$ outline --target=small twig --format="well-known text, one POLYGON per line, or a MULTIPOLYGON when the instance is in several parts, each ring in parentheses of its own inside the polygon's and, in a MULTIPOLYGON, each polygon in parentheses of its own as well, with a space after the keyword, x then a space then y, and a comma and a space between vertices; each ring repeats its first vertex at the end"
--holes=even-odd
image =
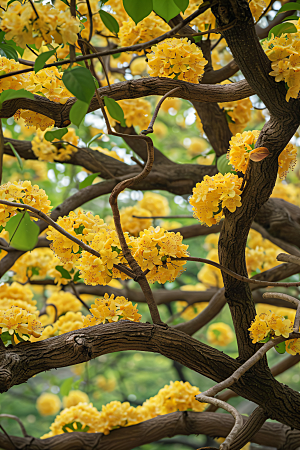
POLYGON ((270 8, 276 0, 271 0, 269 4, 259 17, 257 21, 256 20, 256 24, 260 21, 262 17, 264 17, 267 12, 268 12, 270 8))
POLYGON ((89 36, 88 41, 90 41, 93 35, 93 16, 89 0, 86 0, 87 7, 88 11, 90 25, 89 36))
MULTIPOLYGON (((107 83, 110 89, 112 89, 111 86, 109 79, 109 77, 104 63, 101 57, 102 56, 98 56, 97 58, 99 61, 103 69, 107 83)), ((91 43, 81 39, 78 39, 78 41, 80 41, 87 45, 93 52, 94 53, 96 53, 96 49, 94 47, 91 43)))
POLYGON ((74 293, 74 294, 76 297, 87 310, 88 311, 90 311, 90 308, 89 307, 81 298, 77 292, 76 288, 73 281, 72 281, 69 283, 74 293))
MULTIPOLYGON (((47 309, 48 306, 52 306, 54 309, 55 310, 54 321, 53 323, 57 321, 58 317, 58 315, 57 306, 55 304, 51 303, 45 303, 45 304, 40 311, 39 316, 46 315, 47 313, 46 309, 47 309)), ((29 282, 30 284, 34 284, 35 283, 31 283, 30 279, 29 282)))
MULTIPOLYGON (((70 58, 71 66, 76 60, 76 50, 75 45, 73 45, 69 44, 70 52, 70 58)), ((70 8, 71 16, 75 18, 76 18, 76 0, 70 0, 70 8)))
POLYGON ((300 258, 294 255, 287 254, 283 253, 279 253, 276 258, 278 261, 289 262, 299 265, 300 265, 300 258))
POLYGON ((22 422, 17 416, 8 414, 0 414, 0 418, 7 418, 12 419, 18 422, 19 425, 21 429, 22 433, 24 437, 28 437, 31 435, 28 435, 24 426, 22 422))
POLYGON ((215 44, 211 46, 211 51, 214 50, 221 41, 223 38, 223 36, 221 36, 216 42, 215 44))
POLYGON ((153 219, 161 219, 159 218, 167 219, 184 218, 194 218, 193 216, 187 215, 178 215, 160 216, 142 216, 132 215, 132 217, 140 219, 150 218, 153 219))
POLYGON ((29 0, 30 3, 36 15, 36 19, 39 19, 39 15, 36 9, 33 1, 31 0, 29 0))
MULTIPOLYGON (((144 169, 144 164, 138 160, 135 156, 131 156, 131 160, 135 162, 137 164, 143 169, 144 169)), ((138 217, 136 216, 131 216, 134 217, 138 217)))
POLYGON ((297 309, 295 317, 293 330, 296 332, 300 331, 299 330, 300 320, 300 300, 294 297, 287 294, 282 293, 270 292, 266 292, 263 294, 263 298, 278 298, 289 302, 295 305, 297 309))
MULTIPOLYGON (((232 28, 236 23, 238 19, 234 19, 234 21, 227 25, 223 27, 219 27, 214 29, 210 29, 206 31, 202 32, 200 32, 184 35, 185 34, 179 35, 175 35, 175 37, 189 37, 200 36, 214 33, 215 34, 219 34, 223 32, 221 31, 225 31, 232 28)), ((272 0, 274 1, 276 0, 272 0)))
MULTIPOLYGON (((39 56, 38 53, 36 53, 27 43, 26 46, 37 58, 39 56)), ((33 64, 34 66, 34 61, 33 64)))
POLYGON ((6 431, 0 423, 0 427, 8 439, 9 441, 12 445, 14 450, 18 450, 16 446, 15 445, 6 431))
POLYGON ((147 129, 142 131, 141 134, 146 135, 152 133, 153 133, 153 126, 157 117, 159 110, 164 100, 168 97, 172 95, 172 94, 180 89, 181 88, 177 87, 168 92, 161 98, 156 107, 153 115, 149 125, 147 129))

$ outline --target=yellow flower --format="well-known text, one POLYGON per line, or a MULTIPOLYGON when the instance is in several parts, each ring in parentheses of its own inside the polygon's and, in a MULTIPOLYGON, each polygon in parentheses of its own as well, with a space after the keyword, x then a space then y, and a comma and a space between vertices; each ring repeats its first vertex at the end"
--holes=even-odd
POLYGON ((173 78, 193 83, 198 83, 204 72, 204 67, 207 63, 207 61, 203 56, 203 52, 194 44, 193 44, 186 38, 179 39, 175 38, 167 39, 151 48, 153 52, 148 55, 149 76, 155 76, 173 78))
POLYGON ((67 145, 61 144, 61 146, 57 147, 48 141, 44 139, 45 132, 37 130, 36 134, 32 141, 32 150, 39 160, 54 162, 54 160, 61 161, 69 160, 73 153, 77 152, 77 148, 73 146, 77 146, 79 139, 76 134, 74 129, 70 128, 67 133, 63 136, 62 140, 69 142, 74 145, 67 145))
POLYGON ((210 177, 206 175, 201 183, 197 183, 195 188, 193 188, 193 195, 190 197, 189 202, 193 207, 194 214, 200 222, 204 223, 209 226, 218 223, 222 217, 222 208, 227 207, 230 212, 234 212, 237 207, 241 206, 240 189, 242 183, 242 179, 231 173, 227 173, 223 175, 219 172, 216 176, 210 177))
POLYGON ((167 198, 159 194, 158 194, 151 192, 145 192, 142 200, 138 202, 139 206, 147 210, 151 213, 152 216, 167 216, 170 212, 169 203, 167 198))
POLYGON ((48 269, 54 258, 54 255, 52 250, 48 248, 37 248, 29 252, 24 253, 15 263, 12 267, 11 270, 15 272, 14 278, 21 283, 26 283, 29 278, 34 280, 39 279, 43 279, 47 276, 48 269))
POLYGON ((207 339, 210 344, 224 347, 226 346, 234 340, 234 334, 230 326, 222 322, 218 322, 220 323, 214 323, 209 326, 207 332, 207 339))
POLYGON ((71 390, 67 396, 63 397, 63 404, 64 408, 69 408, 73 406, 75 406, 81 402, 84 403, 89 403, 89 398, 87 394, 79 390, 71 390))
MULTIPOLYGON (((51 208, 50 203, 48 197, 43 189, 40 189, 38 185, 31 185, 31 181, 26 180, 24 181, 15 182, 13 183, 9 182, 0 186, 0 199, 12 202, 22 203, 28 205, 32 206, 41 211, 47 214, 51 208)), ((8 206, 4 205, 0 205, 0 225, 4 226, 9 219, 16 214, 16 207, 8 206)))
MULTIPOLYGON (((197 276, 198 280, 208 287, 210 287, 215 286, 219 288, 223 287, 223 280, 221 271, 217 268, 216 267, 205 264, 201 270, 199 271, 197 276)), ((207 255, 206 258, 212 261, 219 263, 218 251, 216 248, 212 248, 207 255)))
POLYGON ((24 309, 14 306, 6 310, 0 310, 0 326, 1 334, 8 332, 11 337, 16 333, 20 336, 23 340, 29 340, 29 335, 33 335, 35 337, 41 336, 43 330, 41 322, 38 321, 35 314, 30 313, 24 309))
POLYGON ((121 224, 123 232, 128 232, 132 235, 137 236, 142 231, 150 227, 152 223, 152 219, 148 218, 152 215, 149 210, 142 207, 136 206, 121 208, 120 213, 121 224), (137 216, 146 217, 143 219, 139 219, 132 216, 137 216))
POLYGON ((251 131, 244 131, 242 134, 238 133, 232 137, 229 143, 230 145, 229 151, 227 156, 229 160, 229 163, 233 166, 235 170, 240 172, 245 173, 249 162, 249 154, 254 148, 254 146, 258 138, 260 131, 258 130, 251 131))
POLYGON ((59 411, 61 406, 61 402, 58 396, 54 394, 50 393, 42 393, 38 398, 36 404, 36 406, 39 412, 42 416, 54 415, 55 414, 59 411))
POLYGON ((64 433, 62 428, 64 425, 71 424, 75 422, 81 422, 83 430, 86 426, 90 428, 88 428, 87 432, 92 433, 97 432, 101 432, 101 414, 92 404, 84 403, 80 403, 75 406, 69 408, 65 408, 55 419, 53 423, 50 428, 53 436, 64 433))
MULTIPOLYGON (((139 126, 141 130, 147 129, 151 119, 151 104, 147 101, 143 99, 126 99, 118 101, 118 103, 121 107, 124 113, 124 117, 126 122, 127 127, 135 126, 139 126)), ((115 125, 116 121, 108 114, 109 121, 112 127, 115 125)))
MULTIPOLYGON (((224 109, 227 114, 230 118, 228 125, 231 131, 234 135, 243 131, 246 127, 251 118, 252 103, 249 97, 241 100, 229 102, 220 103, 219 106, 224 109)), ((225 81, 220 84, 227 84, 225 81)))
POLYGON ((82 306, 81 302, 72 294, 69 292, 60 291, 56 293, 54 293, 47 299, 47 303, 56 305, 57 311, 57 315, 58 317, 65 313, 69 311, 73 312, 77 312, 81 310, 82 306))
POLYGON ((293 324, 290 320, 283 317, 274 313, 270 310, 269 312, 260 314, 256 316, 249 329, 251 338, 253 343, 259 342, 263 339, 270 333, 270 337, 281 336, 288 337, 291 332, 292 332, 293 324))
POLYGON ((296 165, 297 161, 297 147, 293 144, 289 143, 281 153, 278 158, 278 174, 281 179, 286 177, 287 174, 290 168, 292 171, 296 165))
POLYGON ((59 335, 72 331, 83 328, 84 326, 84 317, 81 312, 77 312, 77 313, 69 311, 64 315, 59 318, 55 325, 57 327, 59 335))
POLYGON ((188 146, 187 145, 188 154, 193 157, 194 156, 199 155, 203 152, 208 148, 208 144, 206 140, 202 138, 194 137, 192 137, 188 146))
POLYGON ((122 320, 140 321, 141 317, 137 310, 137 305, 133 306, 131 302, 123 296, 119 296, 115 297, 113 294, 110 296, 106 293, 103 299, 96 299, 94 304, 91 305, 90 311, 94 317, 88 316, 84 319, 84 327, 92 326, 98 324, 103 323, 107 323, 116 322, 122 320))
POLYGON ((189 382, 176 381, 174 382, 170 381, 170 385, 165 385, 165 387, 161 389, 155 397, 158 404, 159 412, 160 415, 166 414, 178 411, 192 410, 198 412, 200 412, 204 410, 207 404, 198 402, 195 398, 196 395, 200 393, 199 389, 195 386, 191 386, 189 382))
POLYGON ((285 341, 285 345, 287 353, 291 354, 292 355, 300 354, 300 339, 291 339, 293 340, 289 340, 285 341))

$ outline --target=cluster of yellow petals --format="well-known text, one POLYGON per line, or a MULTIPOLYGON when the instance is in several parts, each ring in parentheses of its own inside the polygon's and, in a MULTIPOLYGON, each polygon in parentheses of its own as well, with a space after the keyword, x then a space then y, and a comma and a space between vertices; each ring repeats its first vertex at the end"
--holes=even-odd
POLYGON ((275 314, 271 310, 267 313, 263 313, 256 316, 249 329, 250 333, 250 337, 253 343, 257 343, 265 338, 270 334, 270 337, 273 338, 278 336, 282 336, 287 338, 292 331, 293 327, 292 321, 280 315, 275 314))
POLYGON ((142 316, 138 313, 137 309, 137 305, 134 305, 123 296, 119 296, 115 297, 113 293, 110 297, 107 293, 104 296, 104 298, 96 299, 94 304, 91 305, 90 311, 92 314, 85 317, 84 322, 85 327, 96 325, 102 323, 107 323, 116 322, 120 320, 128 320, 132 321, 139 322, 142 316))
POLYGON ((46 393, 46 392, 41 394, 38 398, 36 403, 36 407, 39 413, 43 416, 45 416, 57 414, 61 407, 61 402, 59 398, 56 394, 50 393, 46 393))
MULTIPOLYGON (((148 228, 152 225, 151 212, 147 209, 142 207, 136 206, 131 206, 120 209, 120 216, 121 224, 123 232, 127 232, 134 236, 138 236, 141 231, 148 228), (144 217, 143 219, 137 218, 133 216, 144 217)), ((110 224, 114 227, 113 223, 110 224)))
MULTIPOLYGON (((42 95, 52 101, 64 104, 72 95, 65 87, 62 81, 62 73, 55 67, 41 69, 38 73, 31 72, 23 74, 19 74, 12 77, 8 77, 0 80, 0 92, 9 89, 17 90, 24 89, 34 94, 42 95)), ((16 121, 23 119, 28 127, 34 127, 43 131, 54 125, 54 120, 36 112, 27 110, 17 110, 14 116, 16 121)), ((22 69, 24 66, 18 62, 8 59, 4 57, 0 57, 0 70, 3 74, 22 69)), ((17 5, 16 1, 13 5, 17 5)), ((28 4, 27 4, 30 8, 32 7, 28 4)))
POLYGON ((13 2, 1 16, 1 28, 6 34, 6 39, 9 40, 13 39, 18 46, 25 48, 27 43, 29 45, 35 45, 38 49, 43 43, 51 44, 53 40, 58 44, 70 44, 74 45, 77 40, 77 35, 80 31, 80 23, 79 19, 72 16, 69 8, 65 10, 63 2, 55 2, 55 9, 50 3, 46 4, 34 2, 35 11, 30 3, 13 2))
POLYGON ((26 283, 29 278, 35 280, 40 279, 44 279, 48 273, 49 267, 53 259, 53 253, 51 249, 47 248, 36 248, 30 252, 26 252, 19 258, 17 260, 11 269, 15 273, 14 278, 17 281, 21 283, 26 283))
POLYGON ((214 323, 209 326, 206 334, 208 342, 212 345, 216 345, 218 346, 225 347, 229 344, 234 340, 234 334, 230 326, 222 322, 217 322, 219 323, 214 323))
MULTIPOLYGON (((88 244, 99 231, 104 230, 107 226, 98 215, 94 216, 90 213, 84 213, 80 210, 76 213, 72 210, 68 216, 60 217, 56 223, 73 236, 88 244)), ((51 226, 50 225, 47 234, 47 239, 52 241, 50 245, 51 248, 63 263, 74 262, 80 258, 81 252, 81 247, 76 243, 72 241, 51 226)))
POLYGON ((198 83, 204 72, 204 67, 207 63, 207 61, 203 56, 202 51, 193 42, 193 44, 186 38, 179 39, 173 38, 164 40, 164 41, 152 47, 152 52, 148 56, 148 71, 150 76, 166 77, 185 81, 193 83, 198 83))
POLYGON ((142 200, 138 202, 138 205, 142 208, 146 209, 150 212, 152 216, 166 216, 170 214, 170 210, 169 203, 167 198, 159 194, 152 192, 145 192, 142 200))
POLYGON ((264 0, 248 0, 249 2, 249 6, 252 14, 256 22, 259 19, 262 13, 266 7, 267 6, 264 0))
POLYGON ((152 11, 151 14, 145 18, 136 25, 134 21, 130 18, 122 24, 119 31, 118 36, 120 40, 120 44, 122 47, 136 45, 134 44, 143 43, 149 41, 158 37, 170 30, 170 26, 161 18, 152 11))
POLYGON ((193 195, 190 197, 189 202, 193 207, 194 215, 200 222, 210 226, 219 222, 223 215, 222 209, 226 207, 230 212, 234 212, 237 207, 241 206, 241 189, 242 179, 231 173, 227 173, 223 175, 220 173, 211 177, 206 175, 201 183, 197 183, 193 190, 193 195))
POLYGON ((0 328, 1 334, 7 332, 12 336, 15 333, 24 340, 28 340, 30 335, 37 337, 41 336, 42 332, 42 324, 37 319, 35 314, 30 313, 24 309, 14 306, 5 310, 0 310, 0 328))
MULTIPOLYGON (((210 8, 191 21, 191 26, 196 26, 200 32, 206 31, 209 28, 213 29, 216 28, 216 20, 210 8)), ((203 0, 190 0, 189 5, 185 11, 183 15, 184 20, 185 19, 191 15, 193 13, 203 4, 203 0)), ((210 34, 210 39, 214 39, 218 36, 215 34, 211 35, 210 34)))
POLYGON ((288 102, 290 98, 297 98, 300 90, 300 49, 299 45, 300 33, 300 25, 299 20, 296 24, 297 32, 293 33, 282 34, 281 37, 272 35, 270 39, 267 39, 262 42, 263 49, 271 62, 272 71, 268 74, 274 77, 276 82, 284 81, 288 88, 286 96, 286 101, 288 102))
MULTIPOLYGON (((238 133, 232 137, 229 143, 230 147, 227 156, 229 163, 233 166, 235 170, 245 173, 250 160, 250 152, 253 150, 258 138, 260 131, 258 130, 254 130, 250 131, 244 131, 242 134, 238 133)), ((289 169, 293 170, 297 161, 297 147, 290 142, 281 153, 278 158, 278 174, 280 178, 285 178, 289 169)))
POLYGON ((77 312, 69 311, 67 313, 61 316, 53 326, 55 333, 60 335, 68 332, 73 331, 80 329, 84 327, 84 317, 81 312, 77 312))
POLYGON ((21 308, 32 314, 38 314, 37 308, 36 304, 38 303, 33 299, 33 294, 31 290, 27 287, 20 284, 14 281, 11 285, 5 283, 0 286, 0 310, 6 310, 14 306, 21 308))
MULTIPOLYGON (((32 150, 36 157, 37 156, 39 160, 44 161, 54 162, 54 160, 59 161, 65 161, 69 160, 73 153, 77 152, 77 148, 73 147, 78 145, 79 140, 74 129, 70 128, 67 133, 61 139, 71 144, 60 144, 58 148, 50 142, 43 138, 46 133, 38 129, 32 141, 32 150)), ((52 142, 54 142, 58 139, 56 139, 52 142)))
POLYGON ((51 431, 42 437, 43 439, 64 433, 63 428, 66 425, 71 425, 75 422, 79 422, 82 426, 82 428, 89 427, 86 431, 89 433, 104 433, 106 436, 112 429, 136 424, 158 416, 178 411, 192 410, 198 412, 203 411, 206 405, 195 400, 195 395, 200 393, 199 389, 188 382, 176 381, 172 382, 161 389, 156 396, 152 397, 144 402, 141 406, 133 407, 127 402, 122 403, 118 401, 114 401, 102 406, 101 413, 90 403, 80 403, 75 406, 65 409, 56 417, 54 422, 50 427, 51 431))
POLYGON ((82 304, 72 293, 68 292, 60 291, 54 293, 50 296, 49 296, 47 300, 46 305, 47 307, 47 303, 55 305, 57 310, 57 315, 58 317, 65 313, 69 311, 76 312, 80 311, 82 307, 82 304))
POLYGON ((183 244, 182 241, 183 237, 179 233, 169 232, 162 228, 158 227, 155 228, 151 226, 150 228, 143 231, 138 238, 131 242, 132 252, 133 255, 143 270, 148 269, 147 279, 151 283, 157 282, 162 283, 174 281, 183 271, 183 265, 185 265, 186 261, 176 260, 172 260, 172 258, 182 258, 189 255, 187 253, 188 245, 183 244))
MULTIPOLYGON (((151 112, 151 104, 147 101, 143 99, 125 99, 117 102, 121 107, 124 113, 125 122, 128 127, 135 126, 139 126, 141 130, 147 129, 150 122, 151 112)), ((116 121, 108 114, 109 121, 112 127, 115 125, 116 121)))
POLYGON ((69 408, 73 406, 75 406, 80 403, 89 403, 89 399, 88 395, 84 392, 79 390, 71 390, 68 395, 63 397, 63 404, 64 408, 69 408))
MULTIPOLYGON (((0 199, 5 200, 11 202, 22 203, 33 207, 46 214, 51 210, 50 201, 44 190, 40 189, 38 185, 32 185, 31 181, 25 180, 26 181, 12 182, 14 183, 9 182, 0 186, 0 199)), ((10 217, 14 216, 16 213, 17 207, 10 206, 4 205, 0 205, 0 226, 5 226, 10 217)))
POLYGON ((228 125, 233 135, 241 132, 244 130, 251 119, 252 101, 248 98, 244 99, 230 102, 223 102, 218 105, 225 110, 230 119, 228 125))

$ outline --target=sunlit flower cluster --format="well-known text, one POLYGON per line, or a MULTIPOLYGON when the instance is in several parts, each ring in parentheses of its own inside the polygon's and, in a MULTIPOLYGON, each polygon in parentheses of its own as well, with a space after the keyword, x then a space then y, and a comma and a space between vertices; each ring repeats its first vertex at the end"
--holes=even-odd
POLYGON ((298 31, 297 33, 282 34, 281 36, 275 36, 272 34, 271 38, 263 40, 262 45, 265 52, 271 62, 272 71, 268 74, 274 77, 276 82, 285 81, 287 88, 286 101, 288 102, 290 98, 297 98, 300 90, 300 76, 299 65, 300 61, 299 40, 300 32, 299 19, 296 27, 298 31))
POLYGON ((68 311, 68 312, 60 317, 54 325, 54 329, 57 330, 59 335, 72 331, 79 329, 84 327, 84 320, 85 316, 83 316, 81 312, 76 312, 68 311))
MULTIPOLYGON (((229 159, 229 163, 233 166, 235 170, 245 173, 250 159, 250 152, 252 152, 257 141, 260 131, 258 130, 254 130, 250 131, 244 131, 242 134, 238 133, 230 139, 230 146, 227 157, 229 159)), ((285 178, 289 169, 293 170, 297 161, 297 147, 293 144, 289 143, 281 153, 278 158, 278 174, 280 178, 285 178)))
POLYGON ((268 314, 270 313, 270 307, 272 310, 272 312, 279 316, 286 317, 284 318, 288 319, 294 323, 296 311, 295 309, 282 307, 278 307, 274 305, 271 306, 268 304, 259 303, 255 305, 256 309, 257 315, 259 315, 263 313, 268 314))
POLYGON ((85 317, 84 322, 84 326, 91 326, 96 325, 102 323, 107 323, 116 322, 120 320, 128 320, 137 322, 140 321, 141 317, 137 310, 137 305, 134 305, 123 296, 117 296, 105 294, 104 298, 96 299, 94 304, 91 305, 90 311, 92 314, 85 317))
POLYGON ((230 326, 222 322, 217 322, 219 323, 214 323, 209 326, 206 334, 208 342, 212 345, 215 345, 225 347, 229 344, 234 340, 234 334, 230 326))
MULTIPOLYGON (((33 207, 46 214, 48 213, 51 208, 50 203, 48 197, 43 189, 40 189, 38 185, 32 185, 30 181, 27 180, 23 181, 15 182, 13 183, 9 182, 0 186, 0 199, 5 200, 11 202, 22 203, 33 207)), ((17 207, 8 206, 4 205, 0 205, 0 225, 5 227, 5 225, 9 218, 15 215, 17 207)))
POLYGON ((64 396, 63 400, 63 404, 64 408, 69 408, 73 406, 75 406, 80 403, 89 403, 89 399, 88 395, 84 392, 79 390, 71 390, 67 396, 64 396))
MULTIPOLYGON (((77 147, 79 140, 74 129, 70 128, 66 134, 62 138, 67 144, 59 144, 59 146, 55 146, 50 142, 44 139, 45 132, 38 129, 32 141, 32 150, 39 160, 52 162, 57 161, 64 161, 69 160, 73 153, 77 152, 77 147)), ((53 141, 54 144, 57 139, 53 141)))
POLYGON ((152 47, 152 53, 150 53, 148 57, 149 75, 155 77, 155 76, 172 78, 194 83, 198 83, 204 72, 204 67, 207 63, 207 61, 203 56, 202 51, 194 44, 193 44, 186 38, 179 39, 174 38, 164 40, 164 41, 152 47))
POLYGON ((176 260, 172 260, 172 258, 182 258, 188 255, 187 249, 188 245, 183 244, 182 241, 183 237, 178 233, 169 232, 159 227, 152 227, 140 233, 140 236, 131 243, 133 256, 138 262, 143 270, 149 269, 147 277, 150 283, 158 282, 163 284, 167 281, 172 281, 182 273, 186 261, 176 260))
POLYGON ((13 2, 2 15, 1 19, 1 28, 6 34, 6 39, 13 39, 18 46, 25 48, 27 44, 34 45, 39 49, 43 42, 50 44, 54 41, 59 44, 70 44, 74 45, 77 40, 77 35, 80 31, 80 22, 78 18, 72 17, 69 8, 65 11, 61 11, 59 7, 64 2, 56 2, 54 9, 50 3, 46 4, 35 2, 34 6, 35 10, 29 2, 24 4, 17 2, 13 2))
POLYGON ((250 337, 253 343, 260 342, 268 336, 272 338, 279 336, 287 338, 292 331, 293 327, 293 323, 288 319, 280 315, 275 314, 271 310, 267 313, 263 313, 256 316, 249 329, 250 333, 250 337))
POLYGON ((145 192, 142 200, 138 202, 139 206, 147 210, 151 213, 152 216, 166 216, 171 213, 170 212, 169 203, 167 198, 159 194, 158 194, 151 192, 145 192))
POLYGON ((120 217, 122 229, 125 232, 127 232, 134 236, 138 236, 140 232, 148 228, 152 225, 152 219, 148 217, 152 215, 149 210, 143 207, 135 206, 131 206, 120 209, 120 217), (133 216, 145 217, 142 219, 133 216))
POLYGON ((69 311, 73 312, 77 312, 81 310, 82 305, 80 301, 71 293, 69 292, 60 291, 54 293, 49 297, 48 297, 46 305, 47 305, 47 303, 56 305, 57 311, 57 315, 58 317, 65 313, 69 311))
POLYGON ((57 414, 61 407, 61 402, 59 398, 56 394, 50 393, 42 393, 38 398, 36 404, 37 409, 39 413, 43 416, 45 416, 57 414))
MULTIPOLYGON (((151 104, 147 101, 143 99, 126 99, 118 101, 124 113, 124 117, 126 122, 127 127, 135 126, 139 126, 141 130, 147 129, 150 122, 151 112, 151 104)), ((115 125, 116 121, 108 114, 109 121, 112 127, 115 125)))
POLYGON ((241 206, 241 189, 242 179, 231 173, 227 173, 223 175, 220 173, 211 177, 206 175, 201 183, 197 183, 193 190, 193 194, 189 201, 193 208, 194 214, 200 222, 210 226, 219 222, 222 217, 223 213, 222 209, 226 207, 230 212, 234 212, 237 207, 241 206))
POLYGON ((36 315, 30 313, 24 309, 14 306, 10 308, 5 310, 0 310, 0 329, 3 340, 6 341, 6 337, 4 337, 4 333, 8 332, 7 340, 10 339, 9 336, 14 336, 12 335, 17 334, 17 339, 20 338, 24 340, 28 340, 30 335, 37 337, 41 336, 42 332, 42 324, 37 320, 36 315))
POLYGON ((131 46, 139 43, 143 43, 149 41, 158 37, 170 30, 170 26, 161 18, 152 11, 151 14, 145 18, 136 25, 134 21, 130 18, 126 21, 124 21, 121 27, 118 35, 120 40, 120 46, 131 46))
POLYGON ((38 303, 33 299, 33 294, 31 290, 27 287, 23 286, 16 282, 11 283, 10 285, 5 283, 0 286, 0 310, 6 310, 14 306, 21 308, 32 314, 38 314, 37 308, 36 304, 38 303))
POLYGON ((132 407, 129 402, 122 403, 118 401, 114 401, 102 406, 101 413, 90 403, 80 403, 65 409, 56 417, 54 422, 50 427, 51 431, 42 437, 43 439, 64 433, 65 428, 70 432, 77 429, 76 422, 79 423, 83 430, 89 433, 104 433, 106 436, 112 429, 136 424, 155 417, 173 412, 191 410, 198 412, 203 411, 207 404, 198 402, 194 397, 200 393, 198 388, 187 382, 178 381, 172 382, 161 389, 158 394, 145 401, 141 406, 132 407))
POLYGON ((245 99, 229 102, 220 103, 219 106, 224 109, 227 114, 229 121, 228 125, 232 134, 241 133, 246 127, 251 118, 252 103, 249 98, 245 98, 245 99))
MULTIPOLYGON (((103 229, 104 230, 106 226, 103 221, 98 215, 94 216, 90 213, 85 213, 80 210, 76 213, 71 210, 69 216, 60 217, 57 221, 57 224, 70 234, 84 242, 87 243, 93 239, 94 235, 103 229)), ((47 232, 47 239, 52 241, 50 245, 51 248, 64 264, 70 261, 76 262, 79 258, 83 249, 76 243, 72 241, 51 226, 47 232)))

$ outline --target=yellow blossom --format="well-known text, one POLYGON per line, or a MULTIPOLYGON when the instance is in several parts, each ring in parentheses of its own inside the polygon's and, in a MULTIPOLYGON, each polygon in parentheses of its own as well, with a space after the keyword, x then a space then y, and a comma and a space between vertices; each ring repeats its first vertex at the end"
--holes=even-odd
POLYGON ((217 322, 219 323, 214 323, 209 326, 207 332, 207 339, 210 344, 224 347, 226 346, 234 340, 234 334, 230 326, 222 322, 217 322))
POLYGON ((84 403, 89 403, 89 398, 87 394, 79 390, 71 390, 67 396, 63 397, 63 404, 64 408, 69 408, 73 406, 75 406, 81 402, 84 403))
POLYGON ((69 292, 59 291, 61 292, 54 293, 47 299, 47 303, 55 305, 57 309, 57 315, 58 317, 68 311, 77 312, 81 310, 82 306, 81 302, 71 293, 69 292))
POLYGON ((37 319, 35 314, 32 314, 25 310, 14 306, 6 310, 0 310, 0 326, 1 334, 8 332, 10 336, 13 336, 16 332, 18 336, 24 340, 29 340, 29 335, 33 335, 35 337, 41 336, 42 332, 42 325, 37 319))
POLYGON ((84 325, 85 327, 94 325, 102 323, 107 323, 116 322, 122 320, 140 321, 141 317, 137 310, 137 305, 133 306, 131 302, 123 296, 119 296, 115 297, 113 294, 110 296, 106 293, 102 299, 96 299, 94 304, 91 305, 90 311, 94 317, 88 316, 84 319, 84 325))
POLYGON ((61 402, 58 396, 54 394, 50 393, 42 393, 38 398, 36 404, 36 406, 39 412, 42 416, 54 415, 55 414, 59 411, 61 406, 61 402))
POLYGON ((154 216, 166 216, 171 213, 170 212, 169 203, 167 198, 159 194, 158 194, 151 192, 145 192, 142 200, 138 202, 139 206, 147 210, 154 216))
POLYGON ((121 208, 120 213, 120 217, 122 229, 125 232, 127 232, 134 236, 138 236, 140 232, 148 228, 152 225, 152 219, 148 217, 152 216, 151 211, 142 207, 136 206, 121 208), (137 216, 144 217, 143 219, 137 218, 132 216, 137 216))

